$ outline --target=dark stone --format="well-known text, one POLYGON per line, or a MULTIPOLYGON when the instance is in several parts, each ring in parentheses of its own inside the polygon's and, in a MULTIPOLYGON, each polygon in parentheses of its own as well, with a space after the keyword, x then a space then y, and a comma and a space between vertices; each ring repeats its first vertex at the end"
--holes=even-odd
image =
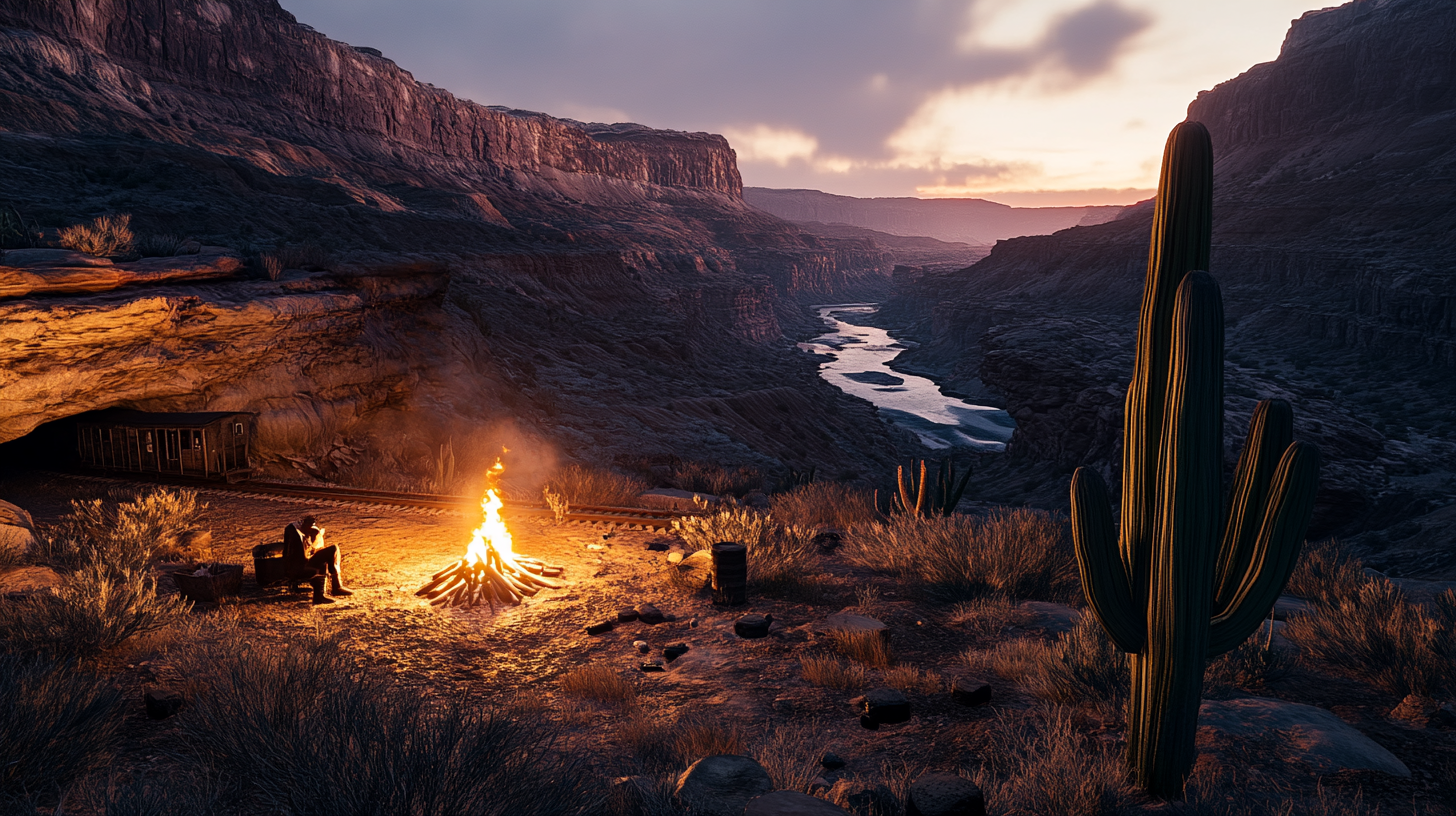
POLYGON ((833 752, 826 752, 821 760, 821 765, 828 770, 836 770, 845 767, 847 762, 833 752))
POLYGON ((735 633, 739 636, 748 639, 767 637, 773 619, 772 615, 764 615, 752 613, 740 617, 734 624, 735 633))
POLYGON ((985 800, 982 791, 971 781, 957 775, 944 773, 927 773, 912 782, 908 790, 906 809, 907 816, 986 816, 985 800))
POLYGON ((878 730, 880 724, 868 715, 861 715, 860 720, 860 725, 867 730, 878 730))
POLYGON ((684 643, 676 643, 664 647, 663 652, 664 656, 669 663, 689 651, 689 646, 684 643))
POLYGON ((675 539, 668 537, 657 537, 646 542, 645 546, 648 551, 664 552, 669 550, 672 544, 676 543, 675 539))
POLYGON ((841 531, 831 528, 821 528, 815 535, 812 542, 821 552, 828 553, 832 553, 840 547, 843 541, 843 535, 841 531))
POLYGON ((877 688, 866 693, 860 703, 862 714, 879 724, 891 724, 903 722, 910 718, 910 704, 905 695, 898 690, 890 688, 877 688))
POLYGON ((585 628, 586 633, 590 635, 599 635, 612 630, 615 625, 615 621, 607 620, 598 623, 588 624, 585 628))
POLYGON ((705 757, 696 761, 679 776, 675 791, 677 798, 695 816, 742 816, 748 802, 770 791, 772 787, 768 773, 755 761, 749 757, 725 754, 705 757))
POLYGON ((164 689, 148 689, 144 695, 144 704, 147 715, 152 719, 159 720, 165 719, 179 712, 183 706, 184 702, 182 695, 173 691, 164 689))
POLYGON ((756 798, 750 801, 743 812, 743 816, 849 816, 849 812, 838 806, 819 798, 795 791, 775 791, 756 798))
POLYGON ((638 620, 638 612, 634 609, 627 608, 620 610, 617 614, 617 621, 624 623, 638 620))
POLYGON ((652 660, 654 661, 643 662, 639 667, 641 671, 645 673, 660 672, 664 672, 665 668, 660 660, 652 660))
POLYGON ((977 678, 963 677, 956 677, 952 689, 952 696, 955 701, 963 705, 976 706, 988 704, 992 698, 992 687, 985 681, 977 678))
POLYGON ((641 622, 652 625, 663 623, 665 621, 665 617, 661 611, 651 603, 644 603, 636 607, 638 618, 641 622))

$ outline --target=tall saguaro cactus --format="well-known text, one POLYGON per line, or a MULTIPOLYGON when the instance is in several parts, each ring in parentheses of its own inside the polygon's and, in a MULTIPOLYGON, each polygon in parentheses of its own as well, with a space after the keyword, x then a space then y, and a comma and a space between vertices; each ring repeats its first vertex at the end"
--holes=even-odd
POLYGON ((1257 629, 1289 579, 1311 516, 1319 466, 1318 449, 1293 440, 1293 411, 1283 400, 1265 400, 1257 405, 1237 468, 1228 512, 1224 513, 1221 493, 1223 410, 1223 313, 1219 288, 1207 270, 1211 245, 1212 149, 1208 131, 1198 122, 1184 122, 1173 129, 1165 149, 1156 204, 1133 376, 1126 398, 1120 529, 1114 530, 1107 486, 1097 471, 1079 467, 1071 484, 1073 533, 1084 592, 1092 610, 1117 646, 1131 654, 1132 692, 1128 707, 1128 763, 1137 784, 1156 796, 1178 797, 1195 756, 1195 735, 1206 660, 1236 647, 1257 629))

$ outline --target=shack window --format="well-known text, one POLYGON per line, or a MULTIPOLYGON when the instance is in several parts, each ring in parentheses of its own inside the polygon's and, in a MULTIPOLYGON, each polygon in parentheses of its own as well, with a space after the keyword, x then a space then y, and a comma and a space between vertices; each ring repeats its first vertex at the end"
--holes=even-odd
POLYGON ((199 431, 192 431, 192 447, 197 450, 202 450, 203 446, 202 437, 202 433, 199 431))
POLYGON ((151 431, 147 431, 145 435, 146 443, 146 452, 153 453, 154 451, 153 435, 151 431))
POLYGON ((234 435, 243 435, 243 424, 239 422, 234 424, 233 429, 234 435))
POLYGON ((191 433, 182 430, 181 435, 180 444, 181 450, 190 451, 193 446, 191 433))

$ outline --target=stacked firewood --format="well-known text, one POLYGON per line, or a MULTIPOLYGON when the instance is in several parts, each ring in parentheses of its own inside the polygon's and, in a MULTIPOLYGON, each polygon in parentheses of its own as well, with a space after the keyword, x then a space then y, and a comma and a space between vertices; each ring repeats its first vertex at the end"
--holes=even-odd
POLYGON ((525 596, 534 596, 541 588, 560 589, 564 584, 556 579, 565 569, 527 556, 513 556, 508 561, 491 548, 485 561, 468 555, 433 575, 415 594, 429 599, 432 605, 440 607, 472 607, 483 602, 488 603, 494 612, 496 605, 518 605, 525 596))

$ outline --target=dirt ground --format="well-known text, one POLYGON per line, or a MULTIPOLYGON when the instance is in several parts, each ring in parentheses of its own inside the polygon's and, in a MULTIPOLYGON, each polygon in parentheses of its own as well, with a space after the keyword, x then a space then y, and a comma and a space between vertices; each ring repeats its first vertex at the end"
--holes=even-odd
MULTIPOLYGON (((871 611, 892 628, 896 660, 952 678, 963 673, 961 653, 1012 637, 1053 637, 1053 617, 1024 614, 1010 629, 991 634, 953 623, 947 609, 930 606, 892 578, 865 573, 831 554, 820 557, 822 593, 812 602, 752 597, 744 607, 716 608, 705 593, 685 593, 668 582, 666 553, 647 550, 657 531, 617 530, 506 516, 518 551, 565 567, 565 588, 544 591, 515 608, 436 609, 413 594, 431 575, 461 555, 480 517, 461 513, 267 499, 201 491, 206 507, 198 527, 212 531, 215 560, 246 565, 243 595, 225 603, 238 612, 250 636, 283 643, 321 625, 342 632, 359 659, 430 695, 477 694, 488 700, 528 699, 557 713, 605 776, 636 774, 638 767, 616 731, 631 718, 705 714, 758 740, 782 725, 804 728, 803 759, 812 765, 828 749, 846 759, 847 768, 822 774, 827 782, 854 777, 873 782, 919 770, 972 770, 986 758, 991 721, 1044 705, 994 677, 995 700, 987 707, 957 705, 947 691, 908 694, 914 715, 908 723, 866 730, 850 700, 862 692, 821 688, 803 680, 799 657, 828 651, 814 627, 828 615, 857 604, 856 588, 877 587, 880 598, 871 611), (258 587, 252 576, 251 547, 279 539, 285 523, 312 512, 344 554, 343 576, 355 595, 313 608, 307 592, 258 587), (639 711, 584 702, 559 692, 560 675, 589 663, 610 666, 636 685, 639 711), (647 601, 677 619, 657 625, 627 622, 600 636, 587 635, 583 627, 647 601), (748 612, 771 613, 778 623, 768 638, 746 641, 733 633, 733 620, 748 612), (654 674, 638 668, 674 642, 689 645, 688 653, 654 674), (651 655, 639 654, 636 640, 650 643, 651 655)), ((1416 731, 1384 719, 1396 702, 1354 682, 1300 670, 1261 693, 1329 708, 1393 752, 1414 771, 1410 780, 1350 771, 1322 778, 1249 745, 1203 745, 1246 766, 1248 784, 1293 791, 1364 789, 1366 805, 1380 804, 1382 813, 1449 813, 1456 740, 1452 732, 1416 731)), ((174 725, 145 719, 140 701, 146 688, 169 679, 165 658, 151 660, 142 645, 113 657, 107 669, 137 702, 128 715, 128 760, 141 765, 164 761, 156 748, 174 725)), ((71 499, 103 497, 116 483, 31 476, 0 482, 0 497, 21 505, 41 524, 56 522, 71 499)), ((1100 740, 1121 741, 1123 724, 1083 711, 1081 726, 1100 740)), ((216 605, 202 604, 192 614, 217 614, 216 605)), ((872 669, 870 686, 881 685, 872 669)))

